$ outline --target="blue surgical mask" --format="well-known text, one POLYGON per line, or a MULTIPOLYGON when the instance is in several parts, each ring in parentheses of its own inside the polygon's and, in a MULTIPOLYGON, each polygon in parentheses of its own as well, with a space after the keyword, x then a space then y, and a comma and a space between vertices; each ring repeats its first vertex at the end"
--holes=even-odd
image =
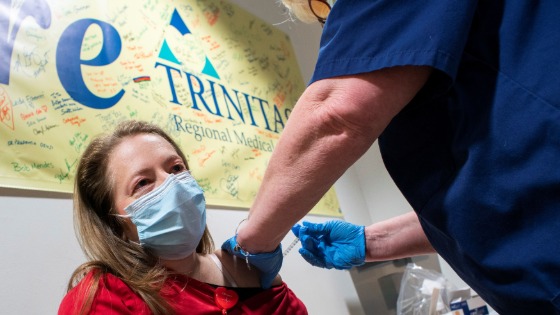
POLYGON ((183 172, 176 175, 171 174, 160 186, 133 202, 124 209, 137 228, 140 244, 144 247, 148 248, 161 258, 171 260, 180 259, 188 256, 195 251, 203 235, 206 224, 206 206, 203 192, 189 172, 183 172))

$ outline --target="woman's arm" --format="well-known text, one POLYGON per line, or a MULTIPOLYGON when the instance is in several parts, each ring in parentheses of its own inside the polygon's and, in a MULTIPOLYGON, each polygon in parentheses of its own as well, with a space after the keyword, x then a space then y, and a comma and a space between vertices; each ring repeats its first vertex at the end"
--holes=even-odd
MULTIPOLYGON (((221 262, 226 270, 231 276, 236 283, 237 283, 238 287, 259 287, 259 274, 257 269, 249 267, 244 260, 238 257, 234 256, 227 252, 222 250, 216 250, 214 253, 218 258, 221 262)), ((276 286, 282 284, 282 279, 280 275, 276 275, 276 277, 272 281, 272 286, 276 286)))
POLYGON ((365 227, 366 257, 366 261, 381 261, 409 257, 426 254, 435 253, 435 251, 428 240, 421 226, 417 214, 411 211, 405 214, 383 221, 365 227))
POLYGON ((408 104, 424 84, 430 73, 430 68, 406 66, 389 68, 363 74, 320 80, 310 85, 298 101, 289 119, 265 173, 264 179, 250 212, 248 221, 238 230, 237 241, 249 253, 270 252, 274 250, 293 225, 310 211, 311 209, 346 170, 365 153, 397 113, 408 104))

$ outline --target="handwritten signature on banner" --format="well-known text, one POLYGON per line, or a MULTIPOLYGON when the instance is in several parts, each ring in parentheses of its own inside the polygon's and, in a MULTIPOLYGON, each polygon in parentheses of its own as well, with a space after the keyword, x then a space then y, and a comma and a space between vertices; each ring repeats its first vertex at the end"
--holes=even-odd
MULTIPOLYGON (((0 158, 0 186, 70 192, 77 161, 91 139, 127 119, 145 120, 159 125, 174 138, 184 150, 210 205, 248 208, 254 199, 271 154, 304 86, 289 40, 285 34, 225 0, 141 0, 134 2, 119 0, 93 2, 82 0, 0 0, 0 138, 3 148, 0 158)), ((341 216, 336 196, 332 190, 313 212, 318 214, 341 216)))

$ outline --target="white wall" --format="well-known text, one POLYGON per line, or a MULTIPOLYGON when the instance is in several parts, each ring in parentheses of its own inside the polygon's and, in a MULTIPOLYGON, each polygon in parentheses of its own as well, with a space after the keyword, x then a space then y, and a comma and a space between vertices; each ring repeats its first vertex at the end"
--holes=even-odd
MULTIPOLYGON (((84 259, 73 232, 71 195, 0 188, 0 280, 0 305, 2 314, 55 314, 71 273, 84 259)), ((346 220, 365 225, 407 211, 409 207, 388 177, 380 160, 375 146, 334 185, 346 220)), ((349 272, 344 271, 325 270, 311 267, 300 258, 295 248, 285 259, 281 274, 290 287, 306 304, 311 314, 363 315, 349 272)), ((286 32, 291 37, 305 82, 309 80, 315 63, 321 28, 317 25, 311 26, 288 21, 283 9, 274 0, 232 0, 237 4, 286 32)), ((208 225, 218 246, 234 233, 237 223, 246 216, 246 211, 210 209, 208 213, 208 225)), ((307 220, 321 222, 329 218, 308 216, 307 220)), ((283 244, 287 246, 294 238, 289 234, 283 244)), ((445 275, 453 277, 454 273, 448 271, 445 275)))

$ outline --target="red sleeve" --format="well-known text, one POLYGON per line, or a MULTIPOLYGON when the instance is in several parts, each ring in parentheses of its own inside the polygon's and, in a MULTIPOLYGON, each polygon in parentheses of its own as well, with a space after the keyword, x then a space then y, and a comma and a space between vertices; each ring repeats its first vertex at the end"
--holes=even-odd
MULTIPOLYGON (((110 315, 141 314, 151 314, 150 310, 140 297, 135 294, 123 281, 111 274, 105 274, 100 278, 98 288, 88 314, 110 315)), ((59 315, 74 314, 78 315, 92 281, 93 272, 89 272, 78 285, 70 290, 61 302, 58 312, 59 315)))

